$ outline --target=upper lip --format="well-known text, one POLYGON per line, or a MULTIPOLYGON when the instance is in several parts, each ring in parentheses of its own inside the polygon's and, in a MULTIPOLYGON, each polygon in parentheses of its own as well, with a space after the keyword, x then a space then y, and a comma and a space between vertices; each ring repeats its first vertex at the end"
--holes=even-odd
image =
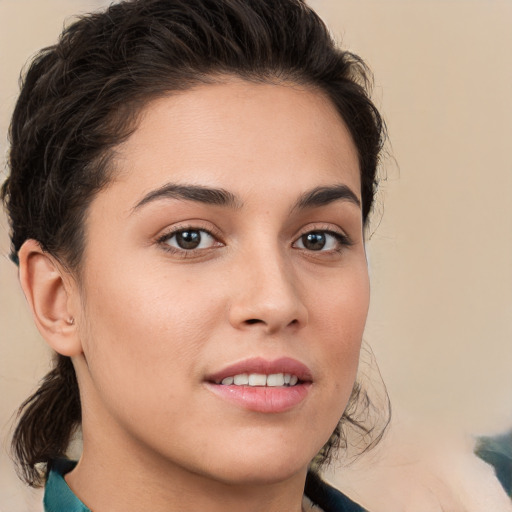
POLYGON ((224 378, 242 374, 264 374, 268 375, 272 374, 285 373, 291 374, 297 376, 300 381, 312 381, 312 374, 310 369, 304 364, 292 358, 286 357, 279 358, 271 361, 260 357, 255 357, 238 362, 228 366, 217 372, 207 376, 206 380, 212 382, 221 382, 224 378))

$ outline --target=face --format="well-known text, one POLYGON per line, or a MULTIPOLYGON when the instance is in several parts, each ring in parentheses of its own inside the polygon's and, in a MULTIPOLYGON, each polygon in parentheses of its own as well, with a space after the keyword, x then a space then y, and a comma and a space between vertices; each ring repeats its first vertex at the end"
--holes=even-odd
POLYGON ((84 410, 84 441, 86 449, 89 430, 96 429, 96 439, 108 434, 108 450, 135 450, 143 457, 157 457, 172 466, 226 482, 281 479, 303 470, 330 436, 342 414, 352 390, 369 299, 369 287, 361 218, 359 169, 356 151, 348 132, 331 103, 321 93, 289 85, 263 85, 234 80, 228 83, 204 86, 152 102, 146 107, 136 132, 116 150, 116 179, 93 200, 88 214, 82 278, 81 309, 77 319, 85 364, 77 364, 84 410))

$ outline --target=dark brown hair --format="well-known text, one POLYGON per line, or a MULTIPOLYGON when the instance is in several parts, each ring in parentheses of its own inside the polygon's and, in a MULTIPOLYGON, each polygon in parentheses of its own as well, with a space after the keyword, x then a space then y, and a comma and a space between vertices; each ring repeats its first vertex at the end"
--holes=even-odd
MULTIPOLYGON (((320 90, 332 101, 349 130, 358 152, 361 178, 362 213, 365 224, 373 204, 378 162, 384 139, 384 127, 381 117, 370 99, 370 74, 362 60, 354 54, 338 49, 321 19, 301 0, 130 0, 111 5, 106 11, 84 16, 65 29, 56 45, 41 50, 27 70, 13 115, 10 130, 9 176, 2 188, 2 197, 10 218, 12 247, 11 258, 16 262, 19 249, 26 239, 33 239, 79 277, 80 264, 85 242, 84 221, 91 200, 112 178, 109 164, 114 148, 136 129, 137 115, 148 101, 173 91, 186 90, 198 84, 220 82, 230 76, 267 83, 293 83, 320 90)), ((57 355, 55 366, 35 393, 22 405, 13 440, 13 449, 23 476, 30 485, 40 485, 45 472, 38 471, 37 464, 50 465, 52 460, 64 454, 74 429, 80 424, 80 401, 74 369, 69 358, 57 355)), ((325 449, 325 459, 336 440, 343 439, 342 426, 347 422, 367 433, 371 431, 349 413, 360 394, 356 386, 347 410, 333 438, 325 449)))

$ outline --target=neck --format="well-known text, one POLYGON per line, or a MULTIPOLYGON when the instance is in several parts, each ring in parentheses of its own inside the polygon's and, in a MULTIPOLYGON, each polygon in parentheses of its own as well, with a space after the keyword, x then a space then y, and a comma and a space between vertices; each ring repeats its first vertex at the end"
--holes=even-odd
POLYGON ((94 512, 139 512, 143 510, 151 510, 155 512, 189 512, 200 510, 207 510, 211 512, 284 512, 301 512, 301 507, 305 478, 302 474, 282 482, 253 485, 247 484, 239 485, 216 481, 205 477, 167 467, 165 471, 144 467, 131 461, 119 459, 115 461, 105 460, 104 456, 97 462, 85 452, 76 468, 66 476, 67 483, 78 497, 94 512))
POLYGON ((71 489, 86 506, 95 512, 139 512, 146 509, 155 512, 190 512, 200 510, 212 512, 300 512, 307 468, 282 480, 276 481, 221 481, 208 475, 195 473, 139 446, 122 434, 111 432, 102 425, 101 435, 97 427, 90 436, 87 423, 83 425, 84 448, 77 467, 65 477, 71 489))

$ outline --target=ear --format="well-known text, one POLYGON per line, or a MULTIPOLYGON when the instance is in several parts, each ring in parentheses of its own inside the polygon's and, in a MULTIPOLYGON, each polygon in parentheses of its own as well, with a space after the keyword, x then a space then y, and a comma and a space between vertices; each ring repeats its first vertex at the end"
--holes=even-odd
POLYGON ((75 321, 75 315, 78 311, 76 305, 79 299, 77 286, 72 277, 53 256, 43 251, 39 243, 33 239, 29 239, 24 243, 19 252, 19 274, 21 285, 32 312, 37 327, 42 336, 55 351, 66 356, 74 356, 81 353, 82 349, 75 321))

